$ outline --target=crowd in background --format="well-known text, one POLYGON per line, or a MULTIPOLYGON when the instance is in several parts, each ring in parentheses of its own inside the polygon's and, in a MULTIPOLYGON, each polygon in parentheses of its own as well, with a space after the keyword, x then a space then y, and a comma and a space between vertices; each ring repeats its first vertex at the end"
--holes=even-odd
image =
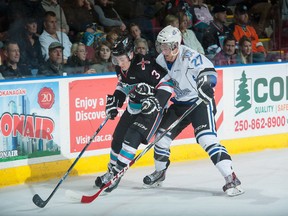
POLYGON ((216 65, 248 64, 275 61, 287 61, 288 42, 288 0, 263 1, 235 0, 226 1, 182 0, 0 0, 0 79, 4 79, 37 76, 58 76, 64 73, 69 75, 78 74, 87 74, 113 72, 114 68, 111 59, 111 49, 115 40, 119 37, 128 36, 134 39, 135 53, 147 54, 156 57, 155 42, 158 33, 163 27, 170 25, 179 28, 182 34, 182 43, 205 55, 216 65))

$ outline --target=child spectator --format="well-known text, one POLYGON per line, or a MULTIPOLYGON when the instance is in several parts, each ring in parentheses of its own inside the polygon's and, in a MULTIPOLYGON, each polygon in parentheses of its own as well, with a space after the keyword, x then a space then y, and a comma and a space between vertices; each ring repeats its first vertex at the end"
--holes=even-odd
POLYGON ((175 15, 171 14, 167 14, 165 18, 164 17, 164 22, 165 26, 163 27, 170 25, 179 29, 179 18, 175 15))

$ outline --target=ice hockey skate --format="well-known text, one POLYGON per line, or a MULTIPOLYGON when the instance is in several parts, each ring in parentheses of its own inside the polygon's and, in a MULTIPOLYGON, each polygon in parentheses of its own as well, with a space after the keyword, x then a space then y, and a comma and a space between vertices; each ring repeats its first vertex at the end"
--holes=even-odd
POLYGON ((109 193, 111 192, 118 187, 119 183, 120 183, 121 177, 117 178, 119 179, 115 178, 117 179, 115 180, 112 179, 124 168, 122 167, 121 167, 117 165, 113 167, 111 172, 110 173, 110 177, 107 182, 111 180, 112 180, 112 182, 110 186, 106 189, 105 188, 104 192, 109 193))
POLYGON ((151 174, 144 177, 143 181, 144 185, 143 183, 143 188, 150 188, 161 187, 163 182, 165 179, 166 169, 161 171, 156 171, 156 170, 151 174))
POLYGON ((112 178, 113 174, 111 173, 112 169, 113 166, 109 163, 108 166, 108 171, 104 174, 102 176, 98 176, 95 181, 95 187, 101 188, 112 178))
POLYGON ((229 196, 235 196, 243 194, 245 192, 243 188, 241 187, 241 183, 239 179, 237 177, 235 173, 233 172, 232 174, 226 177, 225 176, 226 183, 223 187, 223 191, 229 196))
POLYGON ((161 187, 164 180, 165 180, 166 174, 167 169, 170 164, 170 161, 168 161, 165 169, 160 171, 155 170, 152 174, 145 176, 143 180, 143 188, 150 188, 161 187))

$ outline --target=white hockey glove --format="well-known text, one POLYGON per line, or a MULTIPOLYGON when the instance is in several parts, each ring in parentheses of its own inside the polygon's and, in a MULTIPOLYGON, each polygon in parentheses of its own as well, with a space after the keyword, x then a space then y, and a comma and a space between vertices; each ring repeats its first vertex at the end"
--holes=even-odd
POLYGON ((139 83, 129 94, 130 99, 135 102, 137 103, 141 102, 148 97, 154 95, 154 88, 151 86, 145 83, 139 83))
POLYGON ((114 120, 115 116, 116 117, 118 113, 117 106, 118 108, 118 101, 114 95, 107 95, 106 110, 106 115, 107 117, 108 115, 109 119, 114 120))
POLYGON ((161 109, 161 107, 159 103, 158 99, 153 96, 149 97, 143 101, 142 106, 141 112, 146 115, 149 115, 155 112, 159 112, 161 109))
POLYGON ((210 102, 214 97, 214 91, 212 86, 210 86, 214 84, 210 79, 210 76, 204 76, 200 78, 197 81, 198 96, 206 102, 210 102))

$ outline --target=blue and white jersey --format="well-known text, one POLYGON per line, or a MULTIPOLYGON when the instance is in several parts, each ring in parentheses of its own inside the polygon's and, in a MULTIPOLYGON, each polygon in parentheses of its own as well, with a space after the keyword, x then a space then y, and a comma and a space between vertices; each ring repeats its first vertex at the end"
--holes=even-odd
POLYGON ((172 80, 174 85, 175 99, 179 102, 188 102, 198 97, 197 84, 197 79, 203 76, 207 75, 211 75, 217 77, 217 73, 212 62, 208 58, 194 50, 182 44, 179 48, 179 52, 177 57, 172 66, 167 63, 162 53, 157 56, 156 62, 160 65, 165 69, 166 69, 172 80))

